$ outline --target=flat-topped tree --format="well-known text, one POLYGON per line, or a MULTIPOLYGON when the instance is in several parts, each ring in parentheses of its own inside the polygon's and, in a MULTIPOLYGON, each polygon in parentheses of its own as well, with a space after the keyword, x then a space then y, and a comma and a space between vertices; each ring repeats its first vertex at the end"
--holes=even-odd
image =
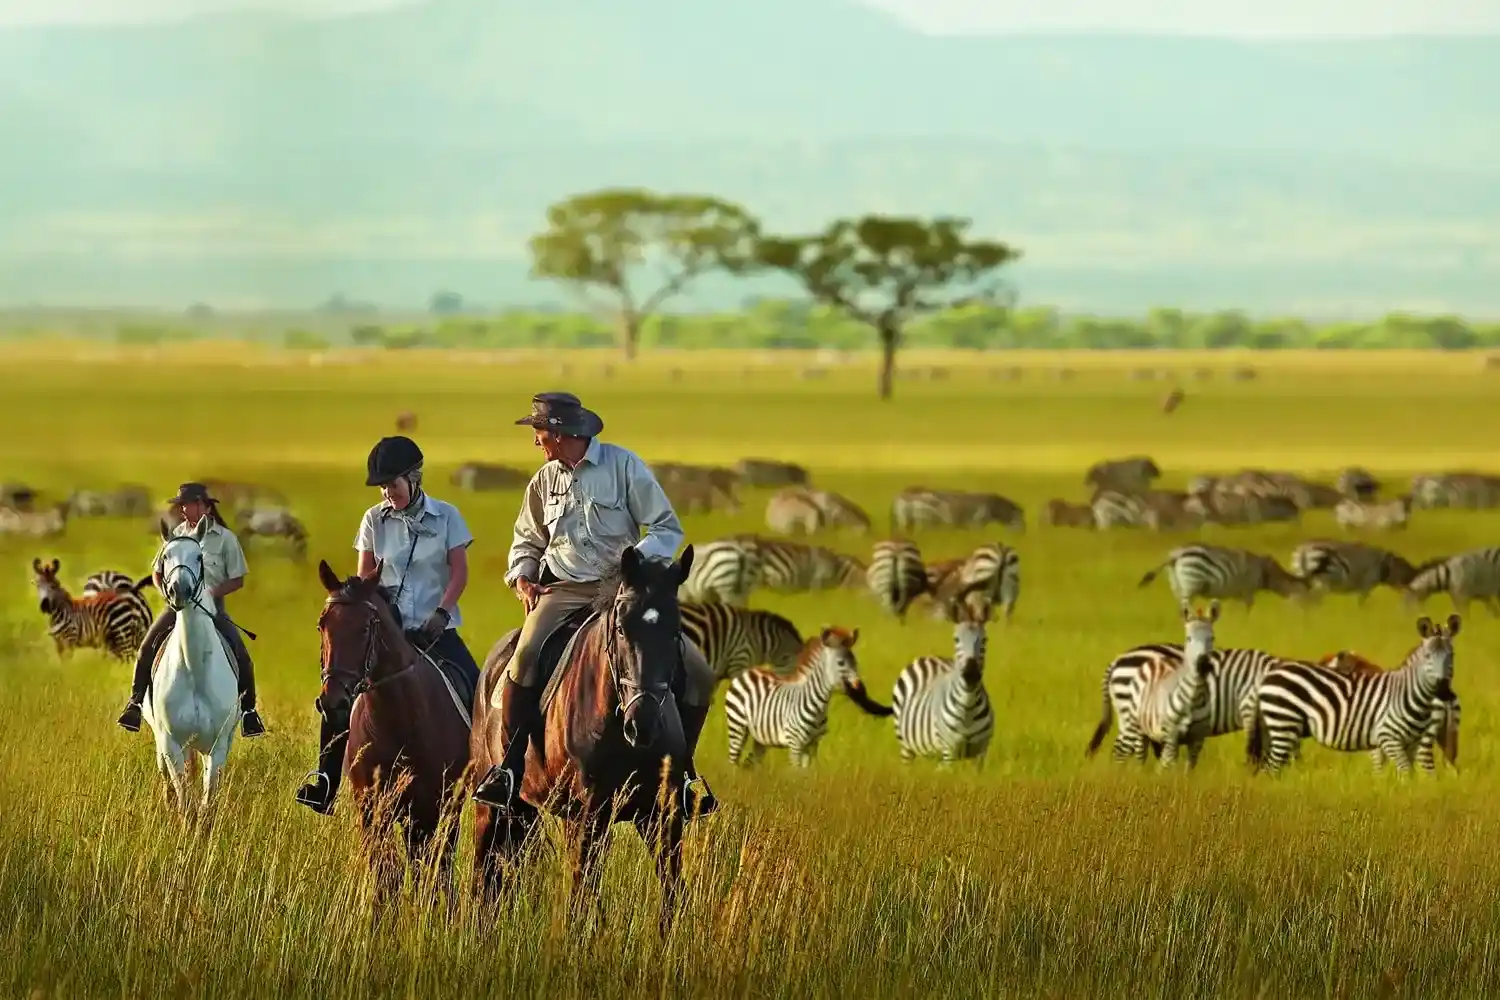
POLYGON ((894 363, 903 328, 913 318, 971 304, 1007 305, 1010 298, 996 271, 1020 257, 1020 251, 1001 242, 966 239, 969 220, 944 217, 927 220, 903 217, 868 216, 855 220, 837 220, 819 235, 796 237, 767 237, 759 241, 756 257, 760 266, 778 270, 798 280, 815 300, 839 308, 877 331, 883 353, 878 392, 883 400, 891 397, 894 363))
POLYGON ((759 228, 758 221, 740 206, 710 196, 658 194, 644 189, 607 189, 573 196, 551 206, 547 211, 548 229, 530 239, 534 276, 565 282, 593 310, 609 316, 618 326, 626 358, 634 358, 643 321, 696 278, 713 271, 739 273, 752 265, 759 228), (637 288, 638 271, 659 269, 653 292, 637 288))

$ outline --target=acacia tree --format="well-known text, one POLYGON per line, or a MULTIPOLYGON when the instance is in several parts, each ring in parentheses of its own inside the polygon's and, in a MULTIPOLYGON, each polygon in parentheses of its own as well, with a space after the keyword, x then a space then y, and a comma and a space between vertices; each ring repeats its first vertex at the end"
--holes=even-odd
POLYGON ((627 359, 635 357, 642 323, 695 279, 714 270, 739 274, 753 265, 760 224, 742 207, 711 196, 658 194, 644 189, 608 189, 572 196, 548 208, 548 228, 530 239, 534 276, 561 281, 592 309, 615 320, 627 359), (644 292, 635 285, 639 272, 652 266, 661 272, 654 291, 644 292))
POLYGON ((1020 251, 1001 242, 966 239, 969 220, 941 217, 929 221, 910 217, 867 216, 859 219, 834 221, 823 233, 811 236, 762 238, 757 245, 756 260, 763 267, 778 270, 801 283, 811 297, 875 328, 883 352, 878 391, 883 400, 891 397, 895 358, 904 326, 915 317, 973 304, 1007 305, 1010 299, 996 272, 1020 256, 1020 251))

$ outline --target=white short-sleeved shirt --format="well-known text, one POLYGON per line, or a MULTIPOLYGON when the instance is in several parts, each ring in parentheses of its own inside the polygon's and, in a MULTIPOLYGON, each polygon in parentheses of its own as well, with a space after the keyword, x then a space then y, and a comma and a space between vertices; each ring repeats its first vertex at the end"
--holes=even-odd
MULTIPOLYGON (((204 585, 208 591, 227 581, 247 576, 248 568, 242 547, 234 533, 223 524, 212 522, 206 532, 201 544, 204 567, 204 585)), ((173 529, 172 534, 177 537, 190 536, 194 529, 182 521, 173 529)), ((163 546, 159 547, 152 564, 152 575, 160 574, 162 567, 163 546)))
MULTIPOLYGON (((382 563, 381 584, 399 595, 396 602, 404 628, 412 629, 421 625, 437 608, 451 577, 447 554, 454 548, 466 547, 474 540, 460 512, 451 504, 426 496, 422 513, 417 523, 415 543, 407 521, 385 502, 373 506, 363 515, 354 546, 357 552, 371 552, 382 563)), ((457 628, 461 623, 461 614, 455 606, 448 628, 457 628)))

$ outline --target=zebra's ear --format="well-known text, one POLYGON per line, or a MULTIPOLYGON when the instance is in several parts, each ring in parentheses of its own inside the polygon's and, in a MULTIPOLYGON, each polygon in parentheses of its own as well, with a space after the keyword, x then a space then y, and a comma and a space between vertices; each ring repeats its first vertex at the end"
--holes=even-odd
POLYGON ((34 557, 32 565, 33 571, 38 574, 42 574, 42 567, 40 559, 36 557, 34 557))
POLYGON ((856 628, 849 632, 849 636, 845 647, 852 648, 857 641, 859 634, 859 629, 856 628))
POLYGON ((1433 634, 1433 623, 1430 618, 1426 616, 1421 616, 1417 622, 1417 629, 1419 636, 1425 639, 1429 637, 1433 634))
POLYGON ((1182 620, 1185 622, 1192 620, 1193 615, 1192 607, 1189 601, 1185 600, 1181 602, 1181 610, 1182 620))
POLYGON ((60 569, 60 559, 55 558, 51 561, 50 568, 51 573, 55 575, 60 569))
POLYGON ((1219 619, 1221 608, 1219 600, 1215 599, 1211 601, 1208 619, 1211 622, 1215 622, 1219 619))
POLYGON ((1461 617, 1456 613, 1452 613, 1448 619, 1448 629, 1450 637, 1458 634, 1461 627, 1461 617))

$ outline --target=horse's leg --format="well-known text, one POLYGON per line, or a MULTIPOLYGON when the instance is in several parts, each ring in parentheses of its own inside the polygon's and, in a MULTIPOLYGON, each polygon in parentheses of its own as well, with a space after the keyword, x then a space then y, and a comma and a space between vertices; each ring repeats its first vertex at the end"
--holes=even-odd
POLYGON ((654 856, 662 891, 659 919, 659 933, 665 938, 671 929, 681 903, 683 818, 679 810, 673 809, 667 815, 644 818, 636 822, 637 830, 654 856))
POLYGON ((169 734, 165 734, 160 737, 159 753, 164 762, 164 768, 168 773, 172 791, 171 796, 181 819, 187 823, 191 812, 191 802, 187 785, 187 764, 183 748, 175 743, 169 734))
POLYGON ((171 761, 164 748, 159 744, 156 753, 156 759, 159 772, 162 776, 164 797, 168 809, 174 813, 180 811, 179 799, 177 793, 175 779, 171 761))

